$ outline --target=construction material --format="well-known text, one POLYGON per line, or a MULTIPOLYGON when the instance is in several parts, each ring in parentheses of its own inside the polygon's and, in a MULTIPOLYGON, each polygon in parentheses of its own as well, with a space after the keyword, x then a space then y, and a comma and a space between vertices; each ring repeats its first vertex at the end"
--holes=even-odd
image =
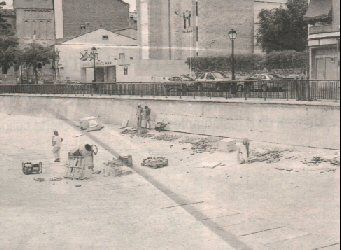
POLYGON ((166 127, 170 124, 169 123, 161 122, 157 122, 155 126, 155 130, 159 132, 164 131, 166 131, 166 127))
POLYGON ((317 166, 323 163, 328 163, 334 166, 340 166, 340 157, 335 157, 331 159, 326 159, 322 157, 317 156, 315 157, 314 157, 309 161, 306 160, 301 163, 308 165, 309 166, 317 166))
POLYGON ((160 141, 166 141, 171 142, 169 141, 174 141, 180 138, 182 136, 171 134, 162 134, 160 135, 154 136, 153 139, 160 141))
POLYGON ((131 155, 127 155, 129 156, 120 156, 119 159, 123 164, 129 167, 132 167, 133 165, 133 160, 131 155))
POLYGON ((280 161, 283 156, 283 152, 285 151, 277 150, 272 150, 262 153, 254 152, 252 153, 250 159, 249 157, 248 163, 265 162, 268 164, 276 163, 280 161))
POLYGON ((120 177, 129 175, 133 173, 132 171, 124 169, 124 163, 119 159, 113 159, 113 160, 106 163, 104 163, 104 168, 102 172, 105 177, 113 176, 114 177, 120 177))
POLYGON ((144 159, 141 165, 144 166, 149 167, 153 169, 157 169, 162 168, 168 166, 168 159, 164 157, 147 157, 149 158, 144 159))
POLYGON ((40 182, 44 182, 45 180, 45 178, 34 178, 34 181, 40 182))
POLYGON ((85 117, 80 120, 80 126, 81 130, 86 130, 87 132, 94 131, 99 131, 103 129, 104 127, 101 123, 97 117, 85 117))
POLYGON ((127 135, 133 135, 137 134, 137 129, 133 128, 126 128, 120 132, 122 133, 120 134, 127 135))
POLYGON ((22 170, 25 175, 40 174, 42 173, 42 162, 38 163, 39 164, 34 164, 30 162, 26 162, 28 163, 22 163, 22 170))

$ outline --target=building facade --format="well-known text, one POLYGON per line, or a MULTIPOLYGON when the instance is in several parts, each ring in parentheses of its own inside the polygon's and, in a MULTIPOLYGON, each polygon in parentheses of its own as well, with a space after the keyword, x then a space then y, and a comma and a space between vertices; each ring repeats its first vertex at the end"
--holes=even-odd
POLYGON ((236 53, 242 54, 253 53, 254 37, 254 0, 214 0, 210 1, 198 0, 137 0, 139 42, 141 46, 141 58, 146 59, 169 60, 183 60, 189 57, 196 56, 221 56, 231 53, 231 42, 228 37, 228 30, 235 29, 238 33, 238 39, 236 43, 236 53))
POLYGON ((16 33, 19 40, 19 43, 24 44, 31 43, 34 41, 45 45, 49 45, 53 44, 55 40, 54 9, 53 0, 13 0, 13 6, 15 11, 16 17, 16 33))
POLYGON ((311 0, 309 4, 308 10, 305 16, 305 20, 309 23, 309 41, 308 39, 310 54, 310 78, 314 80, 340 80, 340 2, 337 0, 311 0))
POLYGON ((133 81, 134 77, 134 63, 139 54, 139 47, 136 39, 103 29, 98 29, 98 30, 87 33, 71 39, 62 39, 57 41, 56 50, 59 52, 58 75, 59 80, 64 81, 70 81, 91 82, 95 79, 94 68, 96 71, 96 82, 105 82, 110 83, 119 81, 120 82, 124 82, 133 81), (96 58, 92 57, 92 48, 95 48, 96 58))
POLYGON ((30 43, 34 40, 39 43, 47 45, 54 44, 55 39, 64 38, 71 38, 101 28, 111 31, 128 28, 130 24, 129 9, 129 5, 121 0, 101 0, 100 4, 94 0, 18 0, 14 0, 13 5, 16 15, 17 36, 21 44, 30 43))
POLYGON ((128 28, 130 23, 129 10, 129 4, 128 4, 121 0, 100 0, 100 2, 95 0, 64 0, 60 1, 54 1, 56 13, 56 20, 57 38, 70 38, 99 29, 105 29, 111 31, 128 28))

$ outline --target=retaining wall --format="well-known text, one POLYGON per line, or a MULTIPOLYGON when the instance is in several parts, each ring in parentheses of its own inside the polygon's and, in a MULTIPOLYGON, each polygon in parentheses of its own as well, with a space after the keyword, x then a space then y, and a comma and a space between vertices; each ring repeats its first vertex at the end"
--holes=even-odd
POLYGON ((100 116, 103 122, 121 125, 123 120, 129 120, 132 127, 135 123, 136 108, 137 104, 148 105, 152 110, 152 120, 169 122, 169 130, 201 134, 239 138, 249 138, 253 140, 294 145, 340 149, 340 104, 330 105, 319 105, 287 103, 226 102, 177 100, 145 99, 106 98, 92 97, 61 97, 51 96, 7 95, 0 97, 0 112, 5 112, 15 114, 44 115, 60 114, 71 120, 77 120, 86 116, 100 116))

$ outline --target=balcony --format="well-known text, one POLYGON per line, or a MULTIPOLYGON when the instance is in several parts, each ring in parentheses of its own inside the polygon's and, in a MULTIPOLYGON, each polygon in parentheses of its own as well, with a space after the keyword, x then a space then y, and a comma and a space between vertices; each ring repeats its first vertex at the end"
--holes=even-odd
POLYGON ((310 26, 309 29, 309 35, 317 34, 322 33, 328 33, 340 31, 337 28, 330 24, 326 25, 310 26))

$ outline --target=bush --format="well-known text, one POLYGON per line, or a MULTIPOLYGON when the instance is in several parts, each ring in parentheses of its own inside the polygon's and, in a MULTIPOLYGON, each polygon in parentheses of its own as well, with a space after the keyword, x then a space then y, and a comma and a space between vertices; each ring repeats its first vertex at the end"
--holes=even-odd
MULTIPOLYGON (((241 72, 248 72, 250 71, 268 69, 268 70, 277 69, 291 69, 296 68, 306 69, 309 64, 309 52, 282 51, 280 52, 273 52, 263 55, 248 54, 244 55, 235 55, 235 70, 241 72)), ((231 71, 232 61, 231 56, 227 56, 225 57, 193 57, 187 59, 186 64, 191 66, 194 71, 231 71)))

